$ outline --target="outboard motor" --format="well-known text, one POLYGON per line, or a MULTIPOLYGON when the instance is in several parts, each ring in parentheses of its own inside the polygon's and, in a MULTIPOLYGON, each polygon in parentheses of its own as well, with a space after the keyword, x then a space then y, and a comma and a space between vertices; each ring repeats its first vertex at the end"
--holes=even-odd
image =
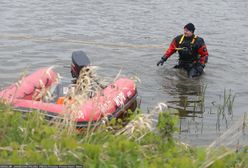
MULTIPOLYGON (((74 79, 70 81, 71 80, 63 80, 53 87, 51 88, 50 92, 51 92, 53 96, 53 100, 50 101, 58 104, 62 104, 64 100, 65 96, 70 88, 75 86, 72 84, 76 84, 76 82, 80 74, 80 70, 85 67, 90 65, 90 61, 85 52, 81 51, 74 51, 72 54, 71 73, 71 74, 74 79)), ((44 101, 46 101, 45 99, 44 101)))
POLYGON ((82 68, 90 65, 90 61, 85 52, 81 51, 74 51, 72 54, 72 60, 71 69, 71 73, 72 77, 77 79, 79 77, 80 71, 82 68))

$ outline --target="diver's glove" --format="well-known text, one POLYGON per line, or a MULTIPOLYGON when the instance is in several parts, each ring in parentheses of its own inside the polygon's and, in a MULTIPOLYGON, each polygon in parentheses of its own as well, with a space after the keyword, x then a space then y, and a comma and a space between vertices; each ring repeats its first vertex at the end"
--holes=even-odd
POLYGON ((197 64, 194 64, 192 68, 188 71, 188 77, 190 78, 194 77, 199 76, 203 73, 203 68, 204 70, 205 65, 199 63, 195 63, 197 64))
POLYGON ((161 60, 157 62, 157 66, 161 65, 162 66, 167 59, 164 55, 162 58, 161 56, 161 60))
POLYGON ((196 70, 200 73, 202 73, 205 66, 206 65, 199 64, 201 63, 197 63, 195 67, 196 70))

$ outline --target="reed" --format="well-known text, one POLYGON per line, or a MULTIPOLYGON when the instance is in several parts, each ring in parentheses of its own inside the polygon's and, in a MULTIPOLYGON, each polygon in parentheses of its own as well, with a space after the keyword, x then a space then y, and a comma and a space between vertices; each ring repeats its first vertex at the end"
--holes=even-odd
MULTIPOLYGON (((84 165, 84 167, 140 167, 144 168, 153 167, 222 167, 245 167, 248 163, 247 146, 238 151, 228 148, 219 148, 219 142, 221 142, 227 137, 232 137, 230 142, 235 142, 238 134, 232 134, 241 132, 237 130, 245 130, 247 126, 246 115, 244 115, 242 122, 231 128, 226 132, 208 148, 198 148, 192 147, 177 140, 174 135, 177 130, 177 118, 175 110, 170 108, 164 103, 160 103, 148 114, 140 112, 140 108, 130 115, 127 122, 114 119, 110 121, 106 118, 105 123, 97 127, 96 125, 89 125, 85 133, 76 130, 73 120, 79 105, 84 102, 86 97, 98 90, 99 85, 90 80, 90 70, 84 69, 81 74, 88 74, 80 77, 84 84, 77 82, 75 88, 78 92, 71 90, 66 97, 65 105, 67 106, 63 121, 59 120, 48 121, 44 119, 44 115, 39 112, 28 113, 24 119, 20 113, 13 111, 10 106, 4 104, 0 104, 0 164, 28 164, 63 165, 67 164, 80 165, 84 165), (75 106, 70 106, 72 100, 76 102, 75 106)), ((233 96, 229 96, 231 92, 227 92, 224 96, 223 104, 227 107, 218 108, 228 114, 232 111, 234 100, 233 96)), ((204 104, 204 96, 199 96, 199 106, 195 102, 195 109, 202 108, 200 104, 204 104)))
POLYGON ((226 148, 219 148, 215 146, 214 148, 195 148, 176 140, 173 135, 176 130, 176 120, 175 116, 165 104, 161 103, 147 115, 138 113, 131 116, 131 121, 125 126, 120 125, 120 129, 113 131, 107 125, 103 125, 94 131, 90 131, 87 136, 81 132, 73 131, 68 134, 67 126, 59 127, 55 127, 54 124, 45 120, 43 115, 39 112, 29 113, 26 118, 23 118, 20 113, 15 112, 10 108, 5 105, 0 105, 0 163, 3 164, 61 164, 71 164, 84 165, 84 167, 162 167, 170 166, 173 167, 211 167, 222 166, 234 167, 235 165, 241 167, 247 164, 246 160, 248 157, 245 147, 237 153, 230 149, 226 148))
POLYGON ((231 90, 228 91, 228 93, 226 89, 224 89, 224 96, 219 96, 220 102, 222 99, 223 103, 221 104, 219 104, 215 105, 217 109, 217 113, 216 111, 217 117, 216 128, 219 132, 220 130, 221 124, 221 120, 222 121, 224 120, 226 128, 228 128, 228 118, 232 119, 233 115, 233 107, 235 98, 235 94, 234 96, 231 90))

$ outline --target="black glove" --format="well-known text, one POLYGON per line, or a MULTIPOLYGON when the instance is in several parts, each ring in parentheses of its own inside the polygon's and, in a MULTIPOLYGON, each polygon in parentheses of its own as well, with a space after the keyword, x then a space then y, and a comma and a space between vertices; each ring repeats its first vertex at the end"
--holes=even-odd
POLYGON ((157 66, 161 65, 162 66, 167 59, 167 58, 163 56, 162 58, 161 56, 161 60, 157 62, 157 66))
POLYGON ((202 73, 205 66, 199 63, 195 66, 195 69, 200 73, 202 73))
POLYGON ((192 68, 188 70, 188 77, 190 78, 194 77, 199 76, 203 73, 204 65, 200 64, 201 63, 198 63, 194 64, 192 68))

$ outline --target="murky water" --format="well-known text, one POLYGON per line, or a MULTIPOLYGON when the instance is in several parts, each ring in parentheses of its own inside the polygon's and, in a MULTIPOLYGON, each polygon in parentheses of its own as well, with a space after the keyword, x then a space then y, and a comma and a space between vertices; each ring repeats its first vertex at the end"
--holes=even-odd
POLYGON ((136 0, 110 0, 106 2, 97 0, 93 1, 89 0, 73 0, 69 1, 63 0, 48 1, 36 0, 29 1, 25 0, 1 0, 0 9, 0 87, 3 87, 17 80, 26 70, 31 71, 45 66, 56 65, 61 74, 69 77, 69 69, 65 66, 70 65, 71 53, 76 50, 84 50, 90 58, 93 64, 100 67, 100 73, 108 77, 114 77, 121 69, 124 76, 138 76, 141 81, 138 87, 142 102, 141 108, 145 111, 152 108, 159 102, 167 102, 170 106, 180 109, 181 113, 180 126, 182 139, 192 144, 209 145, 226 127, 226 120, 229 126, 243 116, 247 109, 248 91, 247 86, 248 80, 247 76, 248 68, 247 48, 248 40, 247 32, 248 24, 248 1, 244 0, 232 1, 224 0, 216 1, 212 0, 208 1, 200 0, 196 1, 182 0, 169 1, 155 0, 148 1, 136 0), (184 24, 192 21, 196 27, 196 34, 204 38, 209 50, 209 62, 202 77, 194 79, 187 79, 183 73, 172 68, 177 59, 177 55, 173 55, 162 67, 157 67, 156 63, 160 58, 174 36, 182 33, 184 24), (224 88, 236 95, 233 110, 233 115, 227 116, 227 120, 219 119, 220 127, 216 125, 218 120, 216 112, 216 105, 223 103, 224 88), (206 95, 203 107, 198 107, 202 94, 206 95))

